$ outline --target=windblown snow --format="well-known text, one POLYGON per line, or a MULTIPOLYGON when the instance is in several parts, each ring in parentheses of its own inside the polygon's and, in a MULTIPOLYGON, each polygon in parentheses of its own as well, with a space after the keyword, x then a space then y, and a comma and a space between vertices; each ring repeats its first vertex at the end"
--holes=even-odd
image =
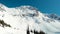
POLYGON ((5 6, 2 4, 0 4, 0 34, 60 34, 60 21, 59 21, 55 19, 50 18, 44 14, 40 12, 40 11, 35 8, 31 6, 22 6, 14 8, 9 8, 5 6))

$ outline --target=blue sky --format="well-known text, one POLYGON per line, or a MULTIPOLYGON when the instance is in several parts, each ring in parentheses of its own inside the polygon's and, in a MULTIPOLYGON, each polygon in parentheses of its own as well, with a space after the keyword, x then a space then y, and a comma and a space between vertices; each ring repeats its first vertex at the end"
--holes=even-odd
POLYGON ((0 0, 0 4, 1 3, 9 7, 17 7, 23 5, 30 5, 35 7, 39 10, 44 13, 49 13, 47 14, 53 13, 59 15, 60 15, 60 0, 0 0))

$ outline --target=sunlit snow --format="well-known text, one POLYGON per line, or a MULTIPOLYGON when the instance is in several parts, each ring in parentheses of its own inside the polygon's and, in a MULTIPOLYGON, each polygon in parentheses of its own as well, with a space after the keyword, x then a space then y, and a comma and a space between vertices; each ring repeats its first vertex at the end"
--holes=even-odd
MULTIPOLYGON (((10 27, 5 27, 7 26, 2 27, 0 23, 0 34, 27 34, 27 29, 29 30, 30 34, 34 34, 34 30, 38 32, 42 31, 46 34, 60 34, 60 22, 57 20, 52 19, 46 16, 38 10, 30 6, 24 6, 13 8, 9 8, 5 6, 2 4, 0 4, 0 20, 2 20, 6 23, 12 26, 10 27), (30 29, 28 29, 28 28, 29 28, 30 29)), ((5 25, 4 23, 3 25, 5 25)), ((40 34, 42 34, 41 32, 40 34)))

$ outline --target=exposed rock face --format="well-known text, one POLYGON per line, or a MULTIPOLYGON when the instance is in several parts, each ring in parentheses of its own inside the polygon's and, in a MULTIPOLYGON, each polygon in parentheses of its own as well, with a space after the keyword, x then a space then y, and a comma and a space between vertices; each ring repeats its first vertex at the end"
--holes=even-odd
POLYGON ((0 20, 0 25, 2 25, 2 27, 6 27, 4 26, 8 27, 11 27, 11 25, 7 24, 2 20, 0 20))
POLYGON ((49 17, 49 18, 57 20, 60 20, 60 16, 58 16, 55 14, 46 15, 49 17))

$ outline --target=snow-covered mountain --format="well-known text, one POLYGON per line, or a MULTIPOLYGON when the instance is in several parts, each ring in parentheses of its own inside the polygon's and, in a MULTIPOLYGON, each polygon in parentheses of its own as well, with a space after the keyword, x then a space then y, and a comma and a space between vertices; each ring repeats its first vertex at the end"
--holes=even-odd
MULTIPOLYGON (((42 13, 38 10, 37 9, 31 6, 20 6, 20 7, 16 7, 16 8, 9 8, 5 6, 3 4, 0 4, 0 34, 60 34, 60 21, 55 19, 50 18, 51 16, 48 16, 42 13)), ((53 16, 53 15, 52 16, 53 16)))
POLYGON ((60 16, 58 16, 55 14, 51 14, 46 16, 48 16, 48 17, 53 19, 58 20, 60 21, 60 16))

